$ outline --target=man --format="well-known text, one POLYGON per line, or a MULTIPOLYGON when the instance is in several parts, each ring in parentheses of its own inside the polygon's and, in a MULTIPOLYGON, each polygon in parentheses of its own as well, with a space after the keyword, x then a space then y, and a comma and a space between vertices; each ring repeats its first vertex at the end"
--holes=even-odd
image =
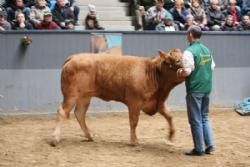
POLYGON ((187 39, 190 44, 188 48, 184 51, 183 56, 183 64, 184 68, 178 70, 177 74, 181 77, 186 77, 186 82, 185 80, 187 94, 186 97, 187 109, 189 122, 191 127, 191 131, 193 139, 194 147, 190 152, 185 153, 186 155, 195 156, 200 156, 204 154, 204 153, 209 154, 214 150, 214 144, 212 135, 212 131, 208 116, 209 110, 209 95, 211 91, 212 85, 212 73, 215 66, 210 50, 204 45, 200 42, 200 38, 202 34, 201 27, 194 25, 189 27, 187 34, 187 39))
POLYGON ((161 22, 162 22, 162 18, 164 18, 166 13, 170 13, 168 11, 163 8, 164 4, 164 1, 162 0, 154 0, 155 4, 154 6, 150 7, 147 11, 145 15, 145 19, 146 25, 145 29, 148 30, 155 30, 156 26, 161 22))
POLYGON ((169 31, 167 32, 172 31, 178 31, 179 29, 178 25, 177 25, 174 23, 172 15, 170 13, 166 13, 164 18, 163 18, 161 23, 159 23, 156 27, 156 31, 169 31))
POLYGON ((0 7, 0 31, 11 30, 11 26, 10 23, 5 20, 5 14, 6 14, 3 10, 2 11, 0 7))
POLYGON ((250 16, 246 15, 243 15, 242 20, 239 25, 238 28, 239 31, 250 31, 250 16))
POLYGON ((37 27, 35 28, 40 29, 48 29, 52 30, 52 29, 56 30, 61 28, 52 20, 52 13, 50 12, 45 12, 43 16, 43 20, 35 26, 37 27))

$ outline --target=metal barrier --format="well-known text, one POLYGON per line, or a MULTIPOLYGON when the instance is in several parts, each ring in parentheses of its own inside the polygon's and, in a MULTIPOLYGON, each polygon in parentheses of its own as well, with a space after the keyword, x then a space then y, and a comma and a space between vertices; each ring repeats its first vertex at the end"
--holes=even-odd
MULTIPOLYGON (((174 47, 178 47, 184 50, 187 45, 185 32, 168 32, 164 33, 160 32, 110 31, 10 31, 6 32, 0 32, 0 114, 21 113, 28 113, 33 112, 37 113, 46 112, 55 112, 58 105, 62 99, 60 91, 60 70, 65 58, 73 53, 86 52, 91 52, 91 33, 117 34, 121 34, 122 42, 121 48, 124 55, 128 54, 131 55, 145 56, 156 55, 158 49, 167 50, 174 47), (32 39, 32 43, 26 47, 22 46, 20 41, 24 36, 28 36, 32 39)), ((250 33, 238 32, 233 33, 225 32, 204 32, 202 40, 214 53, 214 57, 216 64, 216 68, 214 73, 213 90, 211 98, 212 105, 229 107, 239 100, 249 96, 250 92, 250 51, 249 47, 250 39, 250 33)), ((126 110, 125 105, 115 102, 104 102, 94 98, 89 109, 95 111, 109 111, 126 110)), ((168 101, 168 105, 182 107, 185 105, 185 92, 184 83, 173 90, 168 101)))

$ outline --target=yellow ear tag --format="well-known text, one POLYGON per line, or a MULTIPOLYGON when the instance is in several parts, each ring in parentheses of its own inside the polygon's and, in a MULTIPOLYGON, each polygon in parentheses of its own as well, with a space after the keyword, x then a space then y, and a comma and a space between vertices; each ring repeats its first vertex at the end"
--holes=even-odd
POLYGON ((166 60, 166 57, 164 55, 160 55, 161 60, 164 61, 166 60))

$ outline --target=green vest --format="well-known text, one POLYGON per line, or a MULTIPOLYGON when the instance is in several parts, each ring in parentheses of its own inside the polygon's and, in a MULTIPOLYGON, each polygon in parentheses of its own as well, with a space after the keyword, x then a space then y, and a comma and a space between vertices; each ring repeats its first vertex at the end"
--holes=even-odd
POLYGON ((194 62, 195 68, 190 75, 186 78, 186 83, 185 81, 187 92, 189 93, 193 92, 198 93, 208 93, 211 91, 212 85, 212 70, 211 66, 212 60, 212 55, 209 49, 205 46, 199 41, 193 41, 187 49, 189 51, 193 54, 194 58, 194 62))

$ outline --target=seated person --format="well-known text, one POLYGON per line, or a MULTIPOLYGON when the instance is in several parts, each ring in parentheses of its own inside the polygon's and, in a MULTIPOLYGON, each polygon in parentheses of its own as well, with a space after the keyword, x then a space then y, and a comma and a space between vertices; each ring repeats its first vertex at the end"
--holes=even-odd
POLYGON ((6 8, 7 12, 7 17, 8 15, 7 19, 9 22, 13 21, 15 19, 16 13, 18 13, 22 12, 24 15, 26 20, 28 20, 30 15, 31 9, 25 5, 23 0, 14 0, 14 3, 10 3, 10 4, 11 5, 6 8))
POLYGON ((60 29, 60 27, 53 21, 52 17, 52 13, 50 12, 45 12, 43 16, 43 20, 40 22, 36 24, 36 29, 51 29, 49 30, 54 29, 60 29))
POLYGON ((177 31, 179 30, 178 25, 177 25, 174 23, 172 15, 170 13, 166 13, 164 18, 163 18, 161 23, 159 23, 156 27, 156 31, 177 31))
POLYGON ((250 15, 250 0, 243 0, 242 3, 242 13, 241 11, 242 15, 247 15, 245 14, 250 15))
POLYGON ((242 20, 239 25, 238 28, 239 31, 250 31, 250 16, 248 15, 243 15, 242 20))
POLYGON ((237 31, 237 27, 234 23, 233 20, 233 16, 231 15, 227 15, 225 23, 221 26, 221 30, 224 31, 237 31))
POLYGON ((233 23, 236 25, 238 25, 241 19, 241 14, 240 9, 237 5, 236 7, 236 0, 229 0, 229 5, 225 10, 226 15, 232 15, 233 17, 233 23))
POLYGON ((148 30, 155 30, 155 29, 158 24, 162 22, 162 18, 164 18, 166 13, 169 12, 163 8, 164 2, 163 0, 155 0, 155 5, 149 8, 146 13, 145 18, 146 24, 145 29, 148 30))
POLYGON ((76 4, 76 0, 66 0, 69 2, 65 3, 70 7, 71 11, 73 11, 74 15, 74 24, 78 24, 78 20, 80 11, 80 7, 76 4))
POLYGON ((27 20, 26 21, 24 13, 20 12, 17 12, 15 19, 16 17, 16 19, 11 22, 12 28, 14 30, 28 30, 33 29, 33 27, 31 23, 27 20))
MULTIPOLYGON (((65 4, 65 0, 56 0, 56 4, 54 9, 52 10, 53 20, 54 21, 55 21, 57 25, 59 25, 63 30, 65 27, 65 20, 66 20, 70 19, 75 20, 73 11, 70 8, 70 7, 65 4)), ((74 23, 75 25, 75 22, 74 23)))
MULTIPOLYGON (((194 22, 194 18, 191 14, 187 16, 186 15, 186 19, 184 24, 184 28, 181 30, 187 31, 190 26, 195 25, 197 24, 194 22)), ((199 26, 198 24, 197 26, 199 26)))
POLYGON ((65 25, 65 29, 70 30, 74 30, 75 28, 74 21, 72 20, 66 20, 65 23, 66 27, 65 25))
POLYGON ((5 20, 6 14, 3 10, 0 10, 0 31, 11 30, 11 26, 9 22, 5 20))
POLYGON ((36 0, 36 2, 35 6, 33 6, 31 7, 31 11, 30 18, 34 25, 39 24, 42 20, 43 22, 43 17, 45 13, 50 12, 50 10, 48 6, 46 6, 46 1, 44 0, 36 0))
POLYGON ((207 24, 210 30, 215 31, 219 31, 221 30, 221 26, 223 25, 225 21, 225 17, 222 11, 221 11, 219 6, 218 5, 218 0, 211 0, 209 10, 208 8, 207 16, 208 20, 208 24, 207 24))
POLYGON ((94 5, 90 4, 89 3, 88 8, 89 12, 86 17, 85 20, 85 29, 88 30, 103 30, 104 28, 100 26, 96 15, 96 7, 94 5))
POLYGON ((184 1, 182 0, 175 0, 175 4, 173 8, 169 10, 171 11, 170 12, 172 15, 176 24, 178 25, 180 29, 184 29, 185 19, 186 21, 186 16, 190 14, 190 11, 189 10, 185 8, 184 3, 184 1))
POLYGON ((192 0, 191 3, 191 15, 192 15, 194 20, 194 24, 200 26, 201 29, 207 31, 210 29, 207 26, 207 18, 206 13, 201 4, 200 0, 192 0))
POLYGON ((145 16, 146 12, 150 7, 154 6, 154 1, 152 0, 135 0, 135 29, 137 30, 141 30, 145 28, 145 16))

